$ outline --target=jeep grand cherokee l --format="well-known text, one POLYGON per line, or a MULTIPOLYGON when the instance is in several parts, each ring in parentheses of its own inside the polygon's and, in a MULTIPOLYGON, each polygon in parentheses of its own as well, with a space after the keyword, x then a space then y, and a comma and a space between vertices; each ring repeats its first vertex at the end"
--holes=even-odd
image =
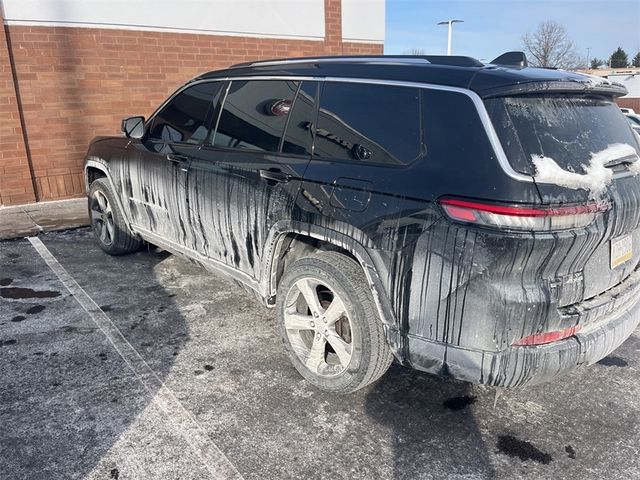
POLYGON ((230 276, 275 310, 281 338, 295 368, 312 384, 333 392, 351 392, 381 377, 394 358, 405 366, 481 384, 512 387, 543 382, 607 356, 633 332, 640 319, 640 181, 639 142, 613 100, 627 91, 605 80, 557 70, 529 68, 519 54, 508 54, 487 65, 467 57, 329 57, 257 62, 203 74, 183 85, 148 119, 133 117, 123 120, 123 137, 97 137, 89 146, 85 169, 92 226, 101 248, 114 256, 136 250, 144 240, 230 276))

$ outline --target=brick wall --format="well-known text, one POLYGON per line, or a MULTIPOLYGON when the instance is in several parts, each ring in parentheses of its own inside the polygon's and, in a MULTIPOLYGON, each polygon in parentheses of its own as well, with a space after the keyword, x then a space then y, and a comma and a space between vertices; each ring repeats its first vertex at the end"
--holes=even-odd
POLYGON ((640 98, 636 97, 637 98, 620 98, 616 99, 616 102, 620 107, 625 108, 632 108, 636 113, 640 113, 640 98))
POLYGON ((33 26, 6 26, 11 43, 29 152, 27 157, 16 110, 2 104, 7 89, 10 105, 16 105, 10 66, 5 66, 5 54, 0 52, 2 75, 0 79, 0 113, 11 120, 10 124, 3 121, 0 136, 2 145, 9 144, 13 150, 0 151, 0 172, 11 170, 10 178, 3 173, 0 202, 6 205, 41 200, 68 198, 85 194, 81 167, 88 143, 94 136, 118 134, 121 119, 127 115, 152 113, 156 106, 181 84, 197 74, 209 70, 223 68, 235 63, 257 59, 332 54, 359 54, 382 53, 383 45, 371 44, 343 43, 341 33, 341 0, 325 0, 325 41, 308 41, 123 30, 33 26), (36 198, 32 188, 28 159, 33 170, 36 198), (14 94, 12 104, 10 95, 13 88, 14 94))
MULTIPOLYGON (((33 186, 24 139, 11 64, 11 60, 5 34, 4 27, 0 29, 0 205, 27 203, 35 201, 33 186)), ((2 16, 0 10, 0 28, 2 26, 2 16)))

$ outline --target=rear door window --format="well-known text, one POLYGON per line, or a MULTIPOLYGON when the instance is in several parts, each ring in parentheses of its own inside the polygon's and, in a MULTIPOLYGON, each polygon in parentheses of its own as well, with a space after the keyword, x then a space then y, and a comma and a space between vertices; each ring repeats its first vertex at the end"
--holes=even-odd
POLYGON ((421 93, 419 89, 407 87, 340 82, 326 82, 322 89, 316 133, 314 156, 331 160, 394 165, 402 165, 410 163, 424 153, 425 149, 422 136, 421 93))
POLYGON ((226 148, 257 151, 278 152, 280 144, 287 120, 299 83, 295 81, 265 80, 253 80, 251 81, 232 81, 222 109, 213 141, 214 146, 226 148))
POLYGON ((208 137, 207 119, 208 113, 213 103, 214 98, 221 88, 223 82, 209 82, 194 85, 185 89, 170 100, 155 116, 149 134, 149 139, 166 143, 183 143, 198 144, 208 137))
POLYGON ((532 95, 489 99, 485 101, 487 109, 504 150, 514 170, 531 175, 536 174, 532 157, 543 156, 551 158, 564 170, 581 174, 585 173, 583 166, 588 165, 592 154, 607 149, 610 145, 618 143, 627 144, 638 149, 638 145, 627 122, 614 102, 610 100, 601 98, 572 96, 548 96, 532 95))

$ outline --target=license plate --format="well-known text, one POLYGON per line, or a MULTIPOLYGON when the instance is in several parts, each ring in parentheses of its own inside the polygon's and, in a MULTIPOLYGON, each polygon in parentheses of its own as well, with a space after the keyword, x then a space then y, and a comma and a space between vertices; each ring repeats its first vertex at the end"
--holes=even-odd
POLYGON ((632 259, 633 255, 632 236, 628 235, 626 236, 617 238, 611 240, 611 252, 610 263, 611 269, 613 269, 632 259))

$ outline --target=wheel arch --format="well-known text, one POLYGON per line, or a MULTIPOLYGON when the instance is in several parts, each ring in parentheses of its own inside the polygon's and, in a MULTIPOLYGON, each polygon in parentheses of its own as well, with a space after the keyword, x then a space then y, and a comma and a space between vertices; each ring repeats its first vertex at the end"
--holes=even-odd
POLYGON ((399 324, 371 255, 367 249, 351 237, 336 231, 314 225, 304 225, 293 222, 282 221, 277 223, 272 229, 265 247, 264 264, 262 279, 262 288, 267 305, 274 305, 278 283, 289 254, 293 254, 294 259, 316 250, 332 250, 340 252, 354 259, 361 267, 369 285, 378 313, 385 327, 385 332, 391 348, 396 357, 400 358, 402 346, 399 324))
POLYGON ((106 164, 103 160, 97 157, 89 157, 85 160, 84 171, 85 188, 88 195, 91 184, 98 178, 105 178, 109 184, 118 205, 125 219, 127 227, 131 233, 135 234, 131 226, 129 211, 125 207, 113 181, 112 177, 106 164))

